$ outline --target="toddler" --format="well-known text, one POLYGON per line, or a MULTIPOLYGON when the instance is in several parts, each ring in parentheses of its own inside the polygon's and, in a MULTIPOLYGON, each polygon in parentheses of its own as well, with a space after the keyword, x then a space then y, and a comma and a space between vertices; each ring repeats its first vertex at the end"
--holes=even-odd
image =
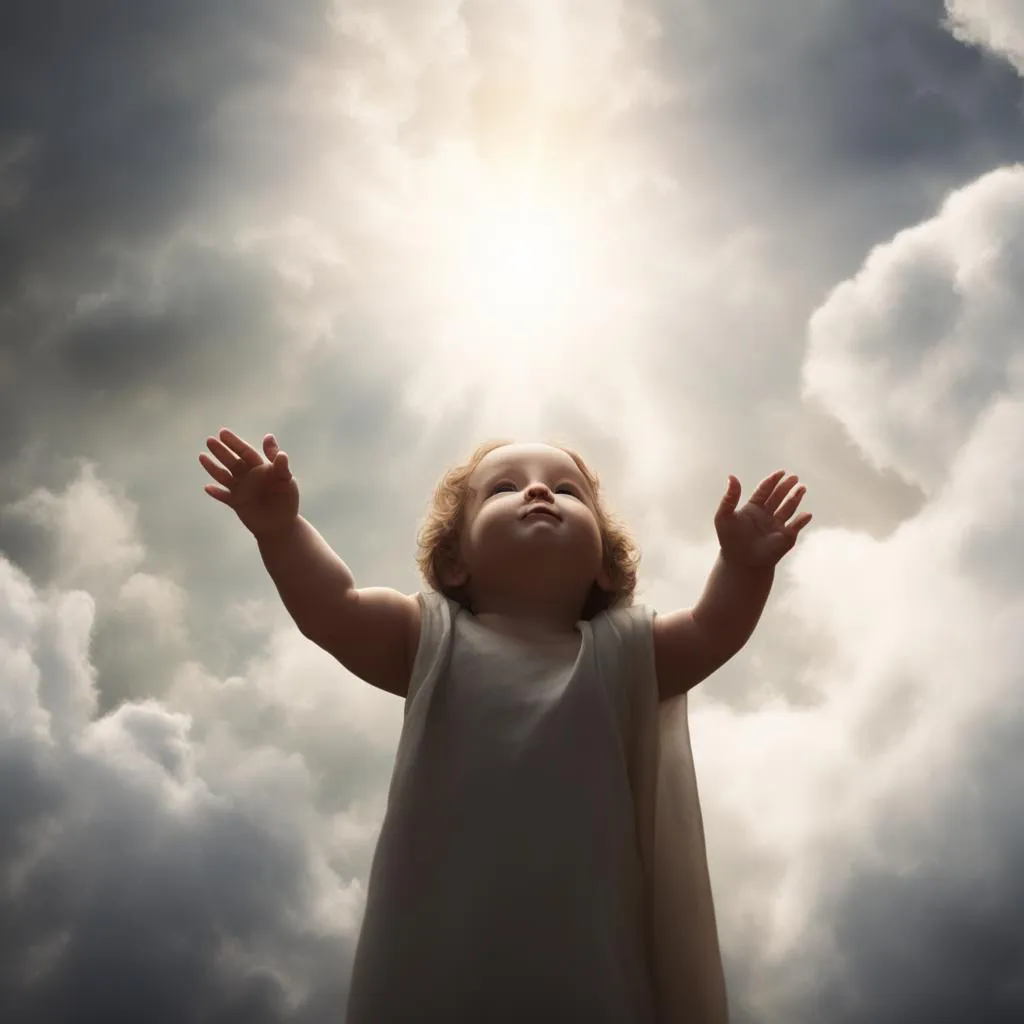
POLYGON ((233 509, 257 540, 264 562, 299 630, 366 682, 405 698, 405 715, 385 815, 371 871, 348 1003, 348 1024, 404 1024, 414 1022, 583 1022, 607 1024, 726 1024, 728 1012, 686 716, 686 693, 732 657, 748 640, 764 608, 777 562, 792 548, 811 515, 795 515, 805 489, 783 471, 766 478, 739 509, 740 481, 731 476, 714 520, 721 552, 695 607, 662 615, 633 602, 639 556, 625 528, 603 506, 598 479, 575 451, 551 445, 491 441, 442 478, 420 535, 419 567, 428 587, 414 596, 383 588, 357 588, 348 568, 299 512, 298 488, 286 455, 268 434, 261 453, 226 429, 199 459, 217 484, 206 492, 233 509))

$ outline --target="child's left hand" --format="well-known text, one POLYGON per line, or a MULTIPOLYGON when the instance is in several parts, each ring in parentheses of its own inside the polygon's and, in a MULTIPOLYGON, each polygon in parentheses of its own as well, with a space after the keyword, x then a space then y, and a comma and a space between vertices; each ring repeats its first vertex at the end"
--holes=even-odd
POLYGON ((727 490, 714 519, 723 558, 731 563, 752 567, 772 567, 794 547, 799 533, 812 519, 811 514, 805 512, 788 524, 807 489, 801 485, 783 505, 786 496, 799 481, 796 475, 785 477, 785 471, 778 471, 761 482, 746 504, 737 511, 741 488, 739 480, 730 474, 727 490))

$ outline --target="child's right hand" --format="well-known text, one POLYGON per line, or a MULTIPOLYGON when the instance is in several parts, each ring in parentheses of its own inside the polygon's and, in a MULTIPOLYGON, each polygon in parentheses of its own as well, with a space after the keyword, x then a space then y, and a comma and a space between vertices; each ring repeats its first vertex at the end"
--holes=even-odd
POLYGON ((204 453, 199 456, 200 462, 208 472, 224 489, 208 485, 204 489, 212 497, 233 509, 241 521, 258 539, 270 536, 291 527, 298 515, 299 495, 297 483, 289 468, 287 455, 281 451, 273 435, 267 434, 263 441, 266 460, 251 446, 225 427, 219 433, 219 438, 207 437, 207 446, 220 461, 220 465, 204 453))

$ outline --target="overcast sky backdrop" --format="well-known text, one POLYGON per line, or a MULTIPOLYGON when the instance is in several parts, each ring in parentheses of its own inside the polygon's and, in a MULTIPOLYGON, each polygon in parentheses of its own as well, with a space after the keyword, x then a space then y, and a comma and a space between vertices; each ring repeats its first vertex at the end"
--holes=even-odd
POLYGON ((438 476, 489 436, 569 442, 590 461, 644 550, 639 600, 663 611, 694 603, 715 557, 714 510, 731 472, 749 489, 777 467, 801 474, 815 521, 783 564, 764 621, 744 652, 694 694, 691 722, 729 986, 736 1024, 1006 1024, 1024 1019, 1024 297, 1024 8, 1019 0, 292 0, 98 0, 85 4, 14 0, 0 6, 0 1001, 6 1024, 327 1024, 341 1019, 357 925, 401 721, 402 703, 359 682, 298 634, 236 517, 204 494, 204 438, 225 424, 253 441, 275 431, 301 484, 302 510, 366 584, 417 590, 414 536, 438 476))

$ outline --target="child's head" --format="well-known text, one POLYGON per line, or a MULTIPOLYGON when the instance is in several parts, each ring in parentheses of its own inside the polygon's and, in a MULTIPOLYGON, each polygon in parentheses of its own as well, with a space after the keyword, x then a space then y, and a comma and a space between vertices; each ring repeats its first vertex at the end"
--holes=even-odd
POLYGON ((548 573, 552 580, 578 584, 582 619, 590 619, 605 609, 632 604, 640 555, 623 524, 603 507, 598 478, 575 451, 558 445, 522 444, 501 440, 481 444, 466 463, 447 471, 435 490, 432 504, 419 535, 418 565, 427 584, 473 611, 473 589, 526 577, 536 580, 548 573), (558 512, 559 520, 523 519, 523 512, 534 504, 548 504, 558 512))

